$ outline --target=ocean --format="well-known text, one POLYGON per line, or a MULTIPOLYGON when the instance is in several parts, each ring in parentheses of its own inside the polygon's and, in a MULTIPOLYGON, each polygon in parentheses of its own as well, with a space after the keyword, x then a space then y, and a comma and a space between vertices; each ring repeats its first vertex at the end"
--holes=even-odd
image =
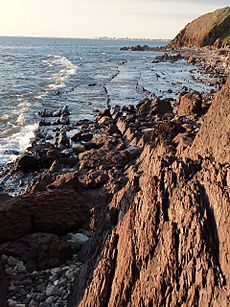
POLYGON ((200 77, 198 69, 193 66, 189 66, 184 60, 173 63, 166 62, 160 63, 153 63, 154 58, 160 53, 152 52, 142 52, 120 51, 120 47, 147 44, 153 47, 165 45, 165 41, 151 41, 75 39, 4 37, 0 37, 0 166, 2 166, 24 151, 30 144, 34 136, 34 132, 38 126, 39 119, 38 112, 44 109, 53 110, 68 104, 71 114, 71 121, 88 118, 93 119, 95 109, 105 109, 108 103, 112 106, 117 105, 136 104, 142 99, 149 96, 150 92, 162 97, 176 97, 182 84, 189 88, 201 91, 209 91, 208 87, 193 78, 194 75, 200 77))

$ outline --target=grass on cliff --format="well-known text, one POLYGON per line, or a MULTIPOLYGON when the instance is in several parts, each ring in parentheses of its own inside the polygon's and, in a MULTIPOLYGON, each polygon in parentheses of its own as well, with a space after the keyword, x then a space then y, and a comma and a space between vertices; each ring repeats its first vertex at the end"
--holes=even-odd
POLYGON ((230 7, 225 7, 227 8, 221 9, 217 11, 219 14, 216 20, 215 21, 213 26, 217 27, 221 25, 225 20, 227 18, 230 16, 230 7))

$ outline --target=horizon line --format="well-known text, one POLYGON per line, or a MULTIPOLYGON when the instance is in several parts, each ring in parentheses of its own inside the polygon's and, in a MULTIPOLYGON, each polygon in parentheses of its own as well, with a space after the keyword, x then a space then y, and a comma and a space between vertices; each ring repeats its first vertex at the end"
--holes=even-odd
POLYGON ((88 37, 84 37, 60 36, 62 37, 56 36, 43 36, 37 35, 39 36, 27 35, 0 35, 0 37, 5 37, 11 38, 9 37, 16 38, 38 38, 57 39, 81 39, 100 40, 134 40, 153 41, 157 40, 166 41, 173 39, 171 38, 156 38, 138 37, 125 37, 107 36, 88 37))

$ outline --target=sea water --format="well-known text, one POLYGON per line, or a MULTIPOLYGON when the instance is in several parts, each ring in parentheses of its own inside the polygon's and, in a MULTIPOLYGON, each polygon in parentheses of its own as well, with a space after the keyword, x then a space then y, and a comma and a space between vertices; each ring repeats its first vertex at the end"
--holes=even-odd
POLYGON ((199 73, 196 67, 190 67, 184 60, 173 63, 166 62, 162 63, 154 63, 154 58, 159 54, 155 52, 142 52, 120 51, 120 47, 147 44, 154 47, 164 45, 168 42, 160 41, 152 41, 112 40, 37 38, 9 37, 0 37, 0 166, 12 160, 29 146, 34 136, 34 132, 38 126, 39 119, 38 112, 44 109, 54 110, 67 104, 71 111, 71 121, 88 118, 93 119, 95 109, 105 109, 108 104, 113 105, 137 104, 140 100, 152 93, 162 97, 175 97, 182 84, 190 88, 202 91, 209 91, 208 87, 195 80, 192 76, 199 73))

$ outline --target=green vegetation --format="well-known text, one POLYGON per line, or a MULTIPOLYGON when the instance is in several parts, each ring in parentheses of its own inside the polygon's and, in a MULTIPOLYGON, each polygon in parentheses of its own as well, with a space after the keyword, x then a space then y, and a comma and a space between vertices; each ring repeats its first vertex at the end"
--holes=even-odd
POLYGON ((218 10, 217 12, 219 13, 217 18, 214 23, 214 26, 218 27, 219 26, 223 23, 223 20, 224 22, 226 18, 230 16, 230 7, 226 7, 226 8, 218 10))

